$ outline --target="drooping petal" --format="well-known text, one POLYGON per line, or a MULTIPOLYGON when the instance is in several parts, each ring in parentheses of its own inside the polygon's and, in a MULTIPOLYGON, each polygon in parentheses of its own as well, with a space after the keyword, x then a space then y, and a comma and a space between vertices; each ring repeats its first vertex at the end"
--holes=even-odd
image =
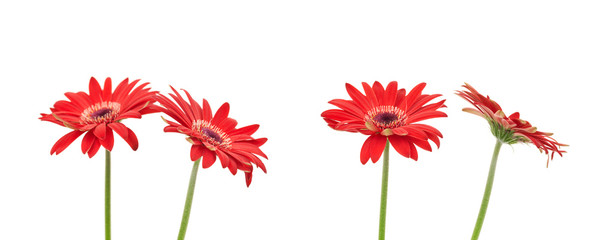
POLYGON ((369 136, 365 141, 361 149, 360 156, 360 160, 362 164, 366 164, 367 163, 369 158, 370 158, 370 146, 371 142, 374 137, 375 136, 369 136))
POLYGON ((99 139, 101 145, 109 151, 113 151, 112 150, 114 143, 114 138, 112 130, 110 128, 106 128, 106 134, 104 139, 99 139))
POLYGON ((107 131, 106 127, 106 123, 101 123, 96 126, 93 131, 94 135, 101 140, 105 138, 107 133, 105 132, 107 131))
POLYGON ((250 172, 245 172, 245 176, 246 182, 247 187, 249 187, 252 181, 252 173, 250 172))
POLYGON ((192 161, 194 161, 198 160, 202 157, 205 150, 205 148, 201 145, 192 145, 190 152, 190 157, 192 161))
POLYGON ((206 150, 202 152, 203 157, 202 162, 202 167, 204 168, 208 168, 213 165, 216 160, 216 156, 214 151, 206 150))
POLYGON ((84 133, 84 132, 76 130, 75 130, 66 134, 62 137, 55 143, 51 149, 50 155, 56 153, 57 155, 67 148, 71 143, 84 133))
POLYGON ((401 137, 396 135, 393 135, 388 137, 389 140, 394 149, 403 156, 407 158, 410 158, 410 145, 408 141, 405 137, 401 137))
POLYGON ((96 138, 92 131, 88 131, 82 140, 81 149, 83 154, 86 154, 89 150, 93 144, 96 138))
POLYGON ((386 145, 387 139, 386 137, 379 135, 373 135, 373 138, 371 143, 370 144, 370 156, 374 164, 375 163, 380 159, 380 158, 386 145))
POLYGON ((95 138, 95 139, 92 145, 87 153, 89 158, 91 158, 97 153, 101 146, 101 142, 100 144, 99 139, 95 138))

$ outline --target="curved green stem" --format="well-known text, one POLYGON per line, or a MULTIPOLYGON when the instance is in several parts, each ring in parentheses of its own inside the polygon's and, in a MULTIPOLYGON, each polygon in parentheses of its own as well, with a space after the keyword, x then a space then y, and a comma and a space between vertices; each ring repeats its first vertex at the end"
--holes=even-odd
POLYGON ((193 198, 195 186, 197 175, 200 159, 199 159, 195 161, 194 162, 189 182, 183 215, 182 219, 179 233, 178 238, 178 240, 182 240, 185 238, 186 230, 188 225, 190 214, 193 198))
POLYGON ((390 145, 388 140, 387 140, 383 155, 383 171, 382 175, 381 196, 380 212, 379 225, 379 240, 385 240, 385 227, 386 219, 387 197, 388 182, 389 162, 389 149, 390 145))
POLYGON ((494 178, 495 172, 498 156, 502 143, 500 140, 497 140, 494 150, 490 167, 487 180, 486 186, 483 198, 476 223, 473 234, 471 240, 477 240, 480 234, 486 213, 493 185, 494 178))
POLYGON ((107 150, 105 152, 105 161, 106 159, 105 168, 105 238, 106 240, 110 240, 111 238, 111 152, 107 150))

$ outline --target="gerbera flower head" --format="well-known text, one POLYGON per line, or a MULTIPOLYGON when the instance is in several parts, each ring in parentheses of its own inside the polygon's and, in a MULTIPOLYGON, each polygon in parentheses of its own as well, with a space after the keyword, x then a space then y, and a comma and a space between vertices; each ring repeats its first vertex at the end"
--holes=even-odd
POLYGON ((470 85, 466 83, 463 87, 467 89, 463 91, 457 91, 457 95, 463 98, 472 104, 476 108, 464 108, 463 111, 485 118, 489 123, 492 134, 499 140, 504 143, 510 144, 521 143, 532 143, 542 152, 548 155, 548 164, 550 159, 553 159, 555 152, 561 156, 566 151, 558 149, 563 146, 568 146, 565 144, 559 143, 551 137, 554 134, 539 131, 527 121, 520 118, 520 114, 516 112, 508 116, 503 111, 501 107, 495 101, 491 100, 489 96, 485 96, 481 94, 470 85))
POLYGON ((325 110, 321 115, 331 128, 336 130, 361 133, 369 136, 363 144, 360 155, 360 160, 364 165, 371 158, 373 163, 378 161, 388 140, 397 152, 408 158, 418 160, 417 146, 428 151, 432 150, 429 139, 439 147, 442 133, 432 126, 416 123, 423 120, 448 116, 443 112, 437 110, 444 106, 445 100, 428 104, 434 99, 441 96, 441 94, 422 94, 426 83, 420 83, 407 94, 405 89, 398 89, 398 83, 394 80, 385 87, 377 81, 371 86, 363 81, 364 94, 350 84, 346 84, 346 88, 351 100, 337 99, 328 102, 340 109, 325 110))
POLYGON ((267 173, 265 166, 258 156, 267 159, 267 156, 259 149, 267 140, 267 138, 258 138, 256 139, 250 136, 258 130, 259 126, 258 124, 237 128, 237 120, 228 117, 229 113, 229 103, 224 103, 212 116, 212 111, 208 102, 204 99, 201 105, 193 99, 187 91, 183 90, 188 98, 187 102, 175 89, 171 87, 174 94, 169 94, 173 101, 163 95, 159 94, 157 98, 158 102, 162 105, 161 111, 171 117, 174 121, 164 120, 168 125, 164 128, 164 132, 173 132, 182 133, 188 136, 187 139, 192 145, 190 152, 190 157, 192 161, 196 161, 202 157, 202 167, 207 168, 213 165, 218 157, 223 168, 228 168, 234 176, 239 169, 245 173, 246 185, 249 187, 252 180, 253 164, 267 173))
POLYGON ((82 141, 81 150, 91 158, 95 155, 101 146, 111 152, 114 144, 113 130, 125 140, 134 151, 138 149, 138 140, 133 131, 119 121, 128 118, 140 118, 144 115, 158 111, 157 106, 153 105, 155 92, 146 87, 149 83, 143 83, 136 87, 136 84, 141 80, 136 80, 131 82, 127 79, 123 80, 112 92, 112 82, 110 78, 105 79, 103 90, 95 78, 91 77, 89 85, 89 94, 84 92, 70 92, 64 93, 68 100, 58 100, 50 110, 50 114, 41 114, 40 120, 55 123, 73 130, 58 140, 51 149, 51 154, 59 154, 81 135, 86 133, 82 141))

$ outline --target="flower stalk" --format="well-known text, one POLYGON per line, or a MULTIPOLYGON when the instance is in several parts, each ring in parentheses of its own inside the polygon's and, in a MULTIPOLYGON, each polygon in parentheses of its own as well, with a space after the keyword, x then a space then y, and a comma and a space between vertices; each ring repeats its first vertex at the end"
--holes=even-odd
POLYGON ((389 149, 390 145, 388 139, 383 153, 383 171, 382 175, 381 194, 380 212, 379 225, 379 240, 384 240, 385 238, 386 211, 387 205, 387 197, 388 183, 389 161, 389 149))
POLYGON ((488 175, 484 194, 477 220, 471 240, 477 240, 480 234, 486 213, 493 185, 498 156, 500 149, 502 145, 502 141, 498 138, 496 142, 489 171, 488 175))
POLYGON ((105 150, 105 238, 106 240, 110 240, 111 238, 111 153, 109 150, 105 150))
POLYGON ((185 203, 183 215, 180 228, 179 234, 177 239, 180 240, 184 240, 189 220, 191 209, 193 198, 195 186, 200 159, 197 159, 194 163, 193 165, 188 187, 186 200, 185 203))

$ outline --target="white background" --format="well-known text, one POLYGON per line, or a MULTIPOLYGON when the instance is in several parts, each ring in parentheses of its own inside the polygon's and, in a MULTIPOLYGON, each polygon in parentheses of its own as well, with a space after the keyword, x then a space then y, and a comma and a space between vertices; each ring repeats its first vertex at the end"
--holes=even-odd
MULTIPOLYGON (((424 93, 443 93, 449 118, 425 121, 444 132, 441 148, 430 153, 420 150, 418 163, 391 152, 387 229, 387 239, 469 239, 480 204, 494 142, 485 120, 460 111, 469 104, 453 94, 464 81, 498 101, 507 113, 518 111, 542 131, 554 132, 557 140, 571 145, 563 158, 557 156, 546 169, 546 157, 530 145, 503 146, 499 158, 495 186, 480 239, 599 239, 597 131, 596 85, 599 75, 599 7, 595 1, 305 1, 204 1, 200 3, 104 3, 84 4, 79 1, 1 2, 0 7, 0 67, 2 114, 0 173, 0 239, 103 239, 104 152, 100 151, 92 160, 80 153, 80 139, 58 156, 48 155, 52 144, 70 130, 36 119, 68 91, 87 91, 89 77, 111 77, 117 82, 127 77, 150 82, 153 89, 168 92, 168 84, 189 90, 196 99, 207 98, 215 109, 225 101, 231 103, 231 115, 242 125, 261 124, 255 136, 270 138, 262 149, 270 157, 265 162, 269 174, 256 172, 251 188, 246 188, 242 175, 233 176, 219 165, 200 170, 187 239, 373 239, 377 238, 382 163, 361 165, 358 152, 366 136, 330 130, 319 115, 333 106, 326 103, 333 98, 349 98, 343 84, 395 80, 407 90, 421 82, 429 83, 424 93)), ((157 114, 123 122, 136 132, 141 146, 135 153, 118 136, 113 150, 113 239, 176 239, 190 171, 189 145, 181 134, 163 133, 164 124, 157 114)))

